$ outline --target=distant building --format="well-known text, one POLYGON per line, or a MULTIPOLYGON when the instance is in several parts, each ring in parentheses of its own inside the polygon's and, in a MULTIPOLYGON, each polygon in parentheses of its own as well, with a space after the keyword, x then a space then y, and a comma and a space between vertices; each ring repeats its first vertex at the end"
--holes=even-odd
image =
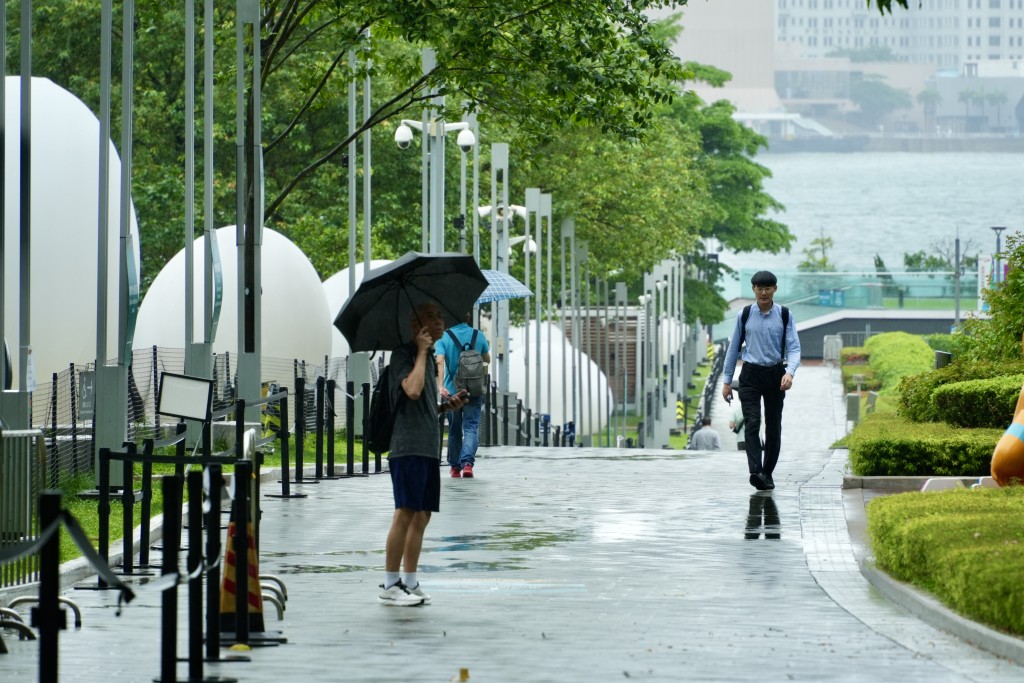
MULTIPOLYGON (((691 3, 674 11, 682 14, 683 30, 674 48, 680 59, 708 64, 729 72, 733 78, 723 89, 697 82, 686 85, 706 101, 729 100, 736 108, 735 118, 775 141, 825 140, 829 149, 849 148, 853 137, 904 135, 946 137, 977 133, 1016 134, 1024 129, 1024 0, 929 0, 920 4, 915 0, 885 16, 864 0, 717 0, 691 3), (910 96, 911 107, 882 115, 866 127, 851 91, 863 80, 877 80, 910 96), (856 61, 848 55, 859 51, 891 54, 892 61, 856 61), (844 138, 839 148, 831 144, 844 138)), ((667 17, 675 12, 664 8, 651 13, 655 17, 667 17)))
POLYGON ((908 8, 894 7, 891 15, 881 15, 873 2, 870 8, 864 0, 773 0, 777 10, 776 36, 779 43, 798 43, 802 57, 821 58, 837 50, 859 50, 871 48, 888 48, 899 61, 934 65, 940 69, 964 70, 985 61, 997 60, 1024 61, 1024 0, 929 0, 923 3, 909 1, 908 8))

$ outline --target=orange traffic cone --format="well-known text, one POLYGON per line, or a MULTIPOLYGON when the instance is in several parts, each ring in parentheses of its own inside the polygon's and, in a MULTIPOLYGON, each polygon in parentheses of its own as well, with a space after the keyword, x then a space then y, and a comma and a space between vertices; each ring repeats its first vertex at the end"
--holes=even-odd
MULTIPOLYGON (((237 593, 236 570, 236 554, 234 550, 234 537, 236 533, 236 525, 232 520, 228 525, 225 555, 225 566, 223 575, 220 606, 221 624, 221 633, 237 632, 236 597, 237 593)), ((253 633, 263 632, 265 628, 263 612, 263 602, 260 588, 253 525, 248 523, 247 573, 248 577, 248 605, 249 631, 253 633)))

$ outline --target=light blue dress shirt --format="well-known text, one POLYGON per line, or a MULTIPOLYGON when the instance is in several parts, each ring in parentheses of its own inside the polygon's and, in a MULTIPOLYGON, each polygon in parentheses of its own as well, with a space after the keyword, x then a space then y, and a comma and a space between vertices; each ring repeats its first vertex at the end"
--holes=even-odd
MULTIPOLYGON (((768 313, 762 313, 756 303, 751 306, 750 314, 747 320, 744 350, 742 356, 743 362, 764 366, 771 366, 785 362, 785 372, 793 376, 800 364, 801 355, 800 344, 795 325, 795 319, 790 311, 789 324, 785 331, 786 339, 786 359, 782 358, 782 338, 783 334, 782 305, 774 303, 768 313)), ((732 384, 739 353, 742 311, 737 314, 734 329, 726 355, 723 377, 723 384, 732 384)))

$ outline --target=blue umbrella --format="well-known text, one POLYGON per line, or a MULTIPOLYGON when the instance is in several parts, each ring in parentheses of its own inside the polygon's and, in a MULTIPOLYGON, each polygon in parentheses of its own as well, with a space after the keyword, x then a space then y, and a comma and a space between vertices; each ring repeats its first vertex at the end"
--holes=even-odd
POLYGON ((478 305, 495 301, 533 296, 533 292, 524 284, 506 273, 494 270, 481 270, 488 283, 486 288, 477 300, 478 305))

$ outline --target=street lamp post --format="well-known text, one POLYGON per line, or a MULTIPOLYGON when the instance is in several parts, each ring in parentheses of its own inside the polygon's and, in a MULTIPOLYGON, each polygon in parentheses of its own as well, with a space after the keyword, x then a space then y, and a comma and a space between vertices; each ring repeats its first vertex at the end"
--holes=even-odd
POLYGON ((615 360, 615 375, 620 390, 621 412, 618 423, 619 427, 618 434, 624 437, 626 432, 627 386, 628 371, 625 363, 626 357, 626 331, 628 327, 626 320, 628 312, 627 307, 627 290, 624 281, 615 282, 616 327, 615 360))
MULTIPOLYGON (((553 237, 552 210, 552 194, 542 192, 540 200, 540 218, 542 222, 546 220, 546 226, 540 226, 546 228, 546 305, 549 322, 547 329, 547 384, 546 405, 549 415, 552 411, 551 363, 552 345, 552 333, 550 319, 553 310, 552 291, 552 241, 553 237)), ((538 349, 539 347, 539 329, 538 331, 538 349)), ((538 244, 541 238, 538 234, 538 244)), ((538 288, 540 278, 538 273, 538 288)), ((551 426, 549 417, 549 431, 551 426)))
POLYGON ((993 259, 993 266, 992 283, 994 284, 1002 281, 1002 272, 1000 255, 1001 249, 1001 232, 1005 230, 1006 226, 992 226, 991 228, 996 236, 996 250, 993 259))
POLYGON ((394 134, 395 143, 402 149, 408 148, 412 140, 412 129, 418 130, 424 135, 426 148, 429 159, 429 189, 424 196, 426 206, 424 232, 429 238, 424 240, 428 253, 444 253, 444 176, 445 142, 446 134, 458 130, 457 143, 463 154, 463 182, 462 201, 463 217, 465 210, 465 154, 476 146, 476 138, 467 120, 449 124, 435 118, 425 122, 403 119, 394 134))
MULTIPOLYGON (((578 373, 580 396, 580 419, 577 425, 577 440, 580 440, 580 432, 583 428, 585 415, 587 419, 588 429, 592 428, 590 413, 592 394, 589 389, 585 390, 583 373, 590 378, 589 365, 584 365, 583 352, 583 344, 587 342, 587 353, 589 358, 590 349, 589 344, 589 332, 583 330, 583 321, 586 316, 589 331, 589 296, 590 292, 588 276, 589 242, 585 240, 577 240, 577 246, 576 261, 582 269, 582 276, 577 290, 580 294, 580 304, 576 312, 577 327, 579 335, 577 345, 578 373)), ((591 429, 586 436, 593 434, 591 429)))
MULTIPOLYGON (((562 405, 563 435, 565 425, 569 422, 566 418, 570 416, 566 400, 567 390, 567 378, 566 374, 568 367, 567 350, 567 343, 571 333, 566 323, 566 316, 575 308, 575 290, 574 279, 567 280, 566 263, 566 253, 569 253, 574 264, 575 247, 574 220, 566 219, 561 222, 560 232, 561 272, 560 288, 562 340, 562 405), (570 294, 568 305, 565 298, 568 290, 570 294), (567 281, 570 286, 567 290, 567 281)), ((575 420, 575 383, 574 376, 569 376, 573 381, 571 422, 575 420)), ((576 273, 573 265, 571 272, 576 273)), ((573 335, 573 344, 577 341, 573 335)))

